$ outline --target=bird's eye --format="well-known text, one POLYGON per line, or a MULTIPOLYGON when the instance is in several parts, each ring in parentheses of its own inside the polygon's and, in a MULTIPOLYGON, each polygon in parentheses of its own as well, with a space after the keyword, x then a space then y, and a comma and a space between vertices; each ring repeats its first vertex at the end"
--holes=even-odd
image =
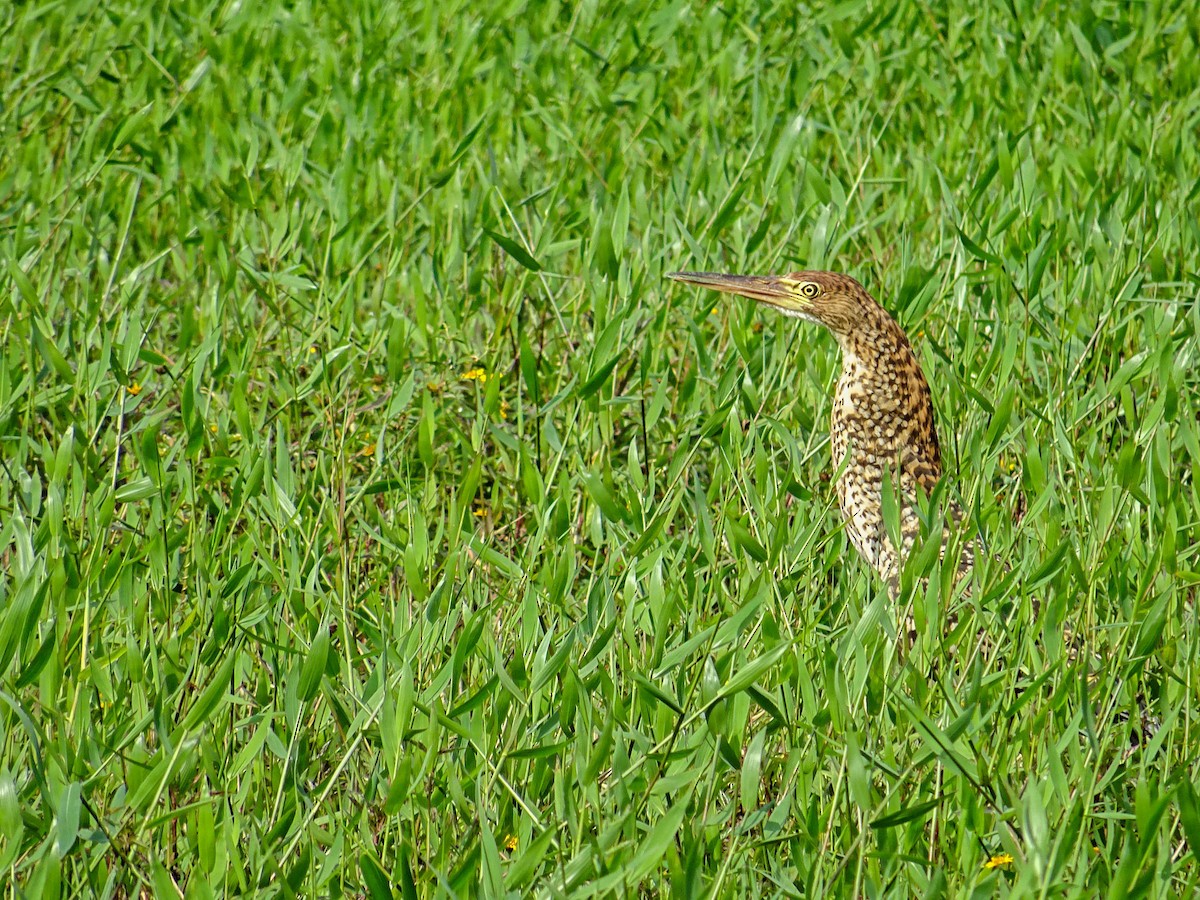
POLYGON ((807 281, 800 286, 800 291, 803 296, 811 299, 816 297, 820 294, 820 289, 818 285, 807 281))

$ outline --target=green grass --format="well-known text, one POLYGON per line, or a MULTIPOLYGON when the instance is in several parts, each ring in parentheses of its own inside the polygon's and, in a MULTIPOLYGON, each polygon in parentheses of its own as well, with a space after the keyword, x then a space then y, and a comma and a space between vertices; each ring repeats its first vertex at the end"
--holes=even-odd
POLYGON ((5 896, 1040 896, 1185 896, 1200 891, 1200 626, 1197 622, 1200 388, 1200 38, 1190 4, 934 4, 510 3, 236 3, 61 3, 9 4, 0 11, 0 856, 5 896), (983 566, 968 598, 940 580, 893 605, 847 543, 834 504, 826 429, 836 345, 817 329, 663 281, 680 267, 763 273, 822 266, 855 273, 910 330, 934 387, 951 491, 1014 573, 983 566), (910 605, 923 633, 905 658, 893 639, 910 605), (1163 726, 1150 741, 1133 741, 1140 694, 1163 726), (1074 663, 1060 636, 1066 623, 1093 651, 1074 663), (946 637, 936 622, 952 607, 963 624, 946 637))

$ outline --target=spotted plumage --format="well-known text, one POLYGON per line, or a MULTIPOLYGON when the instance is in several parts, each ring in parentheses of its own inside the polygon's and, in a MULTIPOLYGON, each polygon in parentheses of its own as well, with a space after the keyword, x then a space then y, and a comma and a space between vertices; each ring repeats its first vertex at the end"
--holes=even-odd
MULTIPOLYGON (((839 473, 834 486, 848 537, 857 551, 881 575, 893 595, 897 593, 904 561, 920 533, 920 521, 917 509, 919 494, 931 494, 943 471, 934 418, 931 392, 909 339, 895 320, 853 277, 824 271, 801 271, 782 276, 735 276, 707 273, 674 273, 670 278, 752 298, 787 315, 822 324, 832 332, 843 353, 842 371, 834 393, 831 421, 831 444, 834 466, 839 473), (898 503, 900 547, 896 547, 888 535, 883 512, 884 481, 892 483, 898 503)), ((971 566, 972 554, 968 546, 958 560, 964 572, 971 566)), ((962 511, 952 503, 947 515, 960 520, 962 511)))

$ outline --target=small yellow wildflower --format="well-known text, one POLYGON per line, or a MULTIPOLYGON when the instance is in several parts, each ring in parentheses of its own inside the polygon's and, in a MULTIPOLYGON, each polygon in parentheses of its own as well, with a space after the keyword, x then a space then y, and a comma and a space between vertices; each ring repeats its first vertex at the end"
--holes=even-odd
POLYGON ((461 376, 463 380, 474 381, 479 381, 481 384, 486 383, 488 376, 486 372, 483 368, 476 367, 466 372, 461 376))
POLYGON ((210 428, 210 432, 215 434, 218 430, 218 425, 214 423, 209 426, 210 428))
POLYGON ((308 349, 309 355, 318 353, 318 347, 315 345, 311 345, 308 349))
POLYGON ((510 835, 505 838, 504 843, 505 849, 510 852, 516 851, 518 845, 518 841, 515 835, 510 835))
POLYGON ((376 451, 376 445, 373 443, 369 443, 362 448, 359 452, 359 456, 364 457, 370 457, 374 455, 376 451))
POLYGON ((143 387, 138 383, 135 382, 127 387, 127 391, 130 395, 135 396, 139 395, 143 387))
POLYGON ((503 420, 507 420, 510 407, 509 403, 507 401, 501 400, 499 410, 500 418, 503 420))
POLYGON ((473 513, 474 516, 482 518, 488 516, 488 510, 486 505, 481 504, 476 506, 473 513))
POLYGON ((990 870, 1003 866, 1011 865, 1014 861, 1013 855, 1007 853, 993 854, 983 865, 983 868, 990 870))

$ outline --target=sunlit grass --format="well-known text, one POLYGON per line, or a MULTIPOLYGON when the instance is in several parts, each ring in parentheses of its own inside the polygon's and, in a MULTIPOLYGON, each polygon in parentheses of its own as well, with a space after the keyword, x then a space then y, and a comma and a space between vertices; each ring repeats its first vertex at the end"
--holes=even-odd
POLYGON ((1200 48, 1187 4, 1102 5, 1087 13, 1033 5, 490 4, 124 4, 62 2, 1 10, 0 279, 0 878, 10 896, 827 896, 1188 896, 1200 889, 1198 552, 1200 253, 1200 48), (663 281, 676 268, 766 272, 827 266, 856 274, 909 329, 935 388, 948 485, 1011 573, 983 565, 969 598, 939 580, 894 606, 841 534, 831 486, 827 421, 837 348, 819 330, 663 281), (910 607, 923 633, 909 656, 897 654, 895 635, 910 607), (1062 629, 1084 635, 1089 651, 1074 660, 1062 629), (1140 697, 1161 728, 1140 738, 1140 697))

